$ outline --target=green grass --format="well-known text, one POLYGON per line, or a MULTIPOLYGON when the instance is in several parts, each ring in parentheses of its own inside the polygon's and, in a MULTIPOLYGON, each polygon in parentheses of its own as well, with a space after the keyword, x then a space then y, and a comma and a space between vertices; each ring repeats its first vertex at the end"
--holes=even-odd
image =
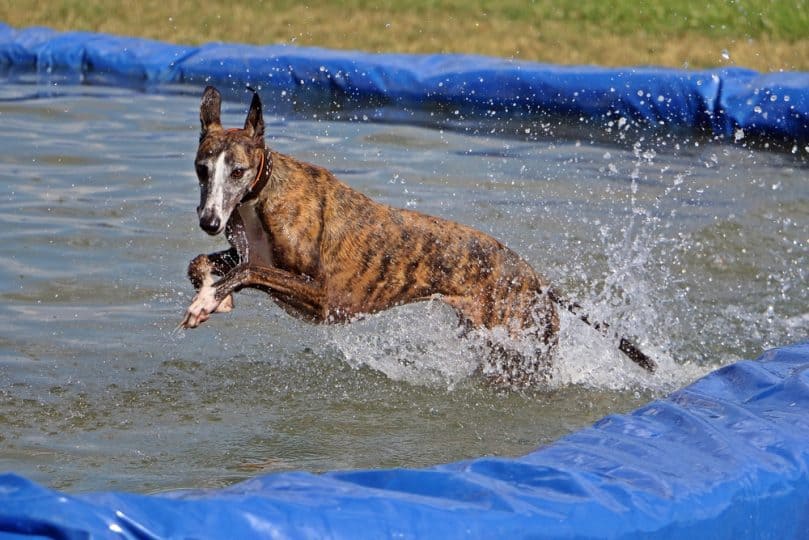
MULTIPOLYGON (((704 0, 614 1, 600 0, 554 1, 550 0, 530 1, 507 0, 482 2, 469 2, 461 0, 436 1, 432 0, 388 1, 349 0, 340 3, 346 7, 370 10, 384 9, 397 14, 412 11, 425 14, 438 11, 457 16, 479 16, 482 12, 491 17, 499 17, 514 21, 553 21, 565 23, 573 27, 582 24, 607 27, 614 33, 633 33, 640 30, 653 35, 674 36, 692 32, 714 37, 768 37, 786 40, 796 40, 809 38, 809 2, 805 0, 704 0)), ((294 2, 282 2, 291 7, 294 2)))
MULTIPOLYGON (((559 20, 587 22, 609 26, 616 33, 627 33, 636 31, 641 28, 651 35, 674 36, 692 32, 712 37, 755 38, 765 36, 778 39, 789 40, 805 39, 809 34, 809 4, 804 0, 747 0, 735 2, 721 1, 678 1, 674 0, 629 2, 601 2, 590 1, 563 3, 557 11, 559 20)), ((539 10, 552 17, 553 6, 544 6, 539 10)))
POLYGON ((764 70, 809 70, 809 0, 616 0, 467 1, 463 0, 345 0, 341 2, 312 1, 305 3, 290 0, 238 2, 226 0, 185 1, 177 0, 140 0, 126 3, 106 0, 65 0, 61 2, 43 2, 39 0, 0 0, 0 20, 17 27, 43 25, 62 30, 87 30, 146 37, 179 43, 198 44, 211 41, 230 41, 259 44, 284 43, 373 51, 418 53, 449 52, 481 54, 565 64, 646 65, 705 67, 733 64, 764 70))

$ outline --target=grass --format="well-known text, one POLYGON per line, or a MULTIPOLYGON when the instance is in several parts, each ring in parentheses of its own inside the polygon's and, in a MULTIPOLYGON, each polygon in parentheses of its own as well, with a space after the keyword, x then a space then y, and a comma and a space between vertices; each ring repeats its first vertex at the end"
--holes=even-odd
POLYGON ((0 0, 0 20, 16 27, 41 25, 63 30, 84 30, 139 36, 178 43, 198 44, 211 41, 229 41, 258 44, 281 43, 383 52, 431 53, 472 53, 562 64, 649 65, 696 68, 738 65, 765 71, 788 70, 809 70, 809 0, 618 0, 611 2, 600 0, 498 0, 486 1, 458 0, 347 0, 339 2, 277 0, 270 2, 255 0, 249 3, 218 0, 187 2, 176 0, 149 0, 122 2, 99 0, 65 0, 59 3, 36 0, 0 0))

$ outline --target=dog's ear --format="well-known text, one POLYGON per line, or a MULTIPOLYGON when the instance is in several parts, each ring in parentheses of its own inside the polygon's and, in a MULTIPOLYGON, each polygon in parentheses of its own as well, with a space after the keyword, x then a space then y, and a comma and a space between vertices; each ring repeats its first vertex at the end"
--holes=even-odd
POLYGON ((207 86, 203 94, 200 109, 200 118, 201 126, 200 141, 204 138, 209 131, 217 129, 221 129, 220 115, 221 111, 221 96, 217 89, 212 86, 207 86))
POLYGON ((264 135, 264 123, 262 111, 262 104, 258 93, 254 91, 250 108, 245 121, 244 130, 255 140, 259 141, 263 139, 264 135))

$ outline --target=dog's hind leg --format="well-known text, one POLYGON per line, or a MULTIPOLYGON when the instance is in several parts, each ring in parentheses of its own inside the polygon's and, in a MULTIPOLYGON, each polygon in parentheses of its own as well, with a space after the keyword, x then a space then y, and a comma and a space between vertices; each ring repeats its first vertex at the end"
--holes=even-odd
POLYGON ((478 353, 483 357, 477 372, 494 385, 521 388, 547 383, 551 376, 552 358, 557 346, 559 321, 557 313, 548 297, 540 292, 531 291, 527 294, 506 294, 500 299, 487 302, 485 298, 457 296, 440 298, 456 309, 464 335, 476 329, 488 329, 503 328, 508 335, 485 332, 482 336, 484 340, 478 353))

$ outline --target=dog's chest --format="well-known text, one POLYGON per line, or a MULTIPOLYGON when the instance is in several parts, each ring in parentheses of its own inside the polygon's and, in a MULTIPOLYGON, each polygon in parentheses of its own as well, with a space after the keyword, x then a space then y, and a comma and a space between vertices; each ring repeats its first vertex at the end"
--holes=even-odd
POLYGON ((274 266, 270 239, 259 218, 254 204, 243 204, 238 207, 231 220, 230 234, 229 241, 236 248, 242 261, 246 261, 253 266, 274 266))

